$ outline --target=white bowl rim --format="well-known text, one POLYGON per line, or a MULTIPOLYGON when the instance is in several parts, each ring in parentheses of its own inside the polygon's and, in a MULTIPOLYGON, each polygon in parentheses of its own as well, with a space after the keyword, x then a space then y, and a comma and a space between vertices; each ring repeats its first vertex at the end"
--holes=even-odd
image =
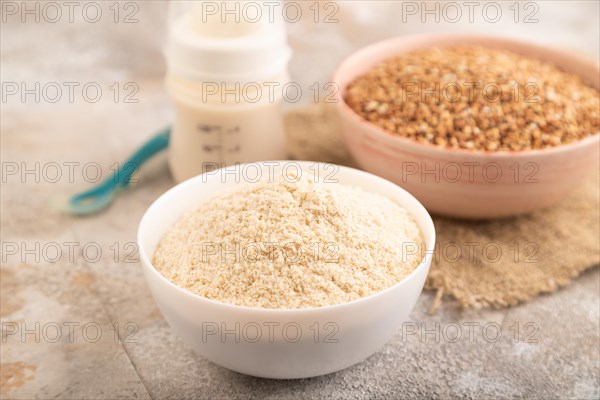
MULTIPOLYGON (((196 300, 236 311, 277 314, 289 314, 319 312, 328 312, 350 307, 357 304, 370 301, 387 293, 398 289, 416 276, 423 268, 428 268, 432 260, 436 237, 435 227, 431 216, 424 206, 411 194, 401 187, 385 179, 373 174, 360 170, 335 164, 309 161, 283 160, 276 160, 267 162, 293 162, 305 166, 318 164, 323 165, 333 165, 354 174, 366 176, 382 184, 391 185, 408 197, 412 201, 424 212, 426 225, 430 227, 432 232, 430 238, 425 238, 426 248, 425 255, 420 263, 411 273, 395 284, 387 288, 367 296, 343 303, 319 307, 312 307, 292 309, 288 308, 266 308, 243 306, 227 303, 207 298, 191 292, 173 283, 157 270, 147 256, 145 247, 143 243, 145 238, 143 231, 151 213, 172 197, 176 196, 178 191, 185 187, 201 184, 202 174, 188 179, 176 185, 165 192, 155 200, 145 212, 139 224, 137 234, 137 241, 142 267, 147 269, 161 281, 177 291, 196 300)), ((251 164, 261 164, 261 161, 248 163, 238 164, 218 169, 231 171, 251 164)))
MULTIPOLYGON (((436 33, 420 33, 388 38, 368 45, 351 54, 338 64, 333 74, 332 81, 336 83, 339 87, 335 94, 337 109, 351 117, 357 122, 368 126, 373 133, 389 143, 401 144, 418 151, 430 150, 439 154, 453 154, 483 158, 505 159, 511 157, 523 157, 542 156, 574 150, 580 147, 585 147, 600 141, 600 131, 594 134, 574 142, 544 149, 520 150, 515 151, 509 150, 497 150, 493 151, 477 149, 447 148, 428 143, 420 143, 416 141, 390 132, 381 127, 370 122, 359 115, 347 105, 343 98, 347 85, 341 87, 340 70, 348 63, 362 57, 376 49, 389 46, 397 42, 428 39, 433 40, 439 38, 464 41, 467 45, 469 40, 479 39, 495 41, 499 44, 508 43, 527 46, 573 59, 575 63, 594 65, 600 74, 600 66, 591 59, 577 54, 572 54, 561 49, 526 41, 498 35, 483 34, 460 32, 438 32, 436 33)), ((447 47, 451 44, 442 43, 447 47)), ((395 57, 391 54, 388 58, 395 57)))

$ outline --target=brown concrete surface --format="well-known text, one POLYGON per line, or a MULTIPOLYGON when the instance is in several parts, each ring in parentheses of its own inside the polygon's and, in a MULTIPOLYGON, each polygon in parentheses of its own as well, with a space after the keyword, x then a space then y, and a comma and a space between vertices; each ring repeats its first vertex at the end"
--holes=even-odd
MULTIPOLYGON (((433 316, 426 315, 433 296, 425 291, 411 316, 412 321, 381 350, 357 366, 323 377, 293 381, 277 381, 248 377, 221 368, 196 355, 173 334, 156 307, 144 281, 134 244, 138 222, 149 204, 172 185, 163 154, 139 173, 137 186, 119 196, 114 205, 103 214, 87 218, 67 217, 57 209, 67 195, 89 186, 98 165, 103 176, 109 176, 112 164, 125 158, 156 129, 169 123, 171 116, 168 99, 162 85, 163 66, 159 51, 164 21, 164 3, 141 4, 138 24, 115 24, 109 19, 97 25, 86 23, 23 23, 13 20, 1 24, 2 83, 96 82, 104 91, 97 103, 86 101, 77 90, 73 103, 64 98, 57 103, 14 96, 1 102, 1 134, 2 185, 0 206, 2 251, 0 315, 3 336, 0 351, 1 398, 113 399, 118 398, 249 398, 266 399, 299 398, 311 399, 488 398, 592 399, 600 397, 600 273, 597 268, 585 274, 567 288, 515 308, 503 310, 460 311, 447 304, 433 316), (124 103, 122 91, 116 103, 110 88, 116 81, 121 87, 129 81, 138 85, 137 103, 124 103), (463 335, 455 341, 457 329, 463 335)), ((333 57, 305 68, 303 58, 295 58, 290 69, 299 80, 325 79, 345 52, 381 37, 418 30, 453 28, 447 26, 423 27, 415 23, 396 28, 392 18, 369 30, 368 13, 360 17, 354 6, 344 6, 340 12, 355 28, 336 27, 335 33, 321 41, 324 26, 306 36, 302 26, 291 27, 291 39, 298 56, 333 57)), ((540 26, 514 28, 511 35, 531 31, 531 37, 598 55, 598 2, 581 2, 563 9, 541 2, 540 26)), ((507 25, 489 28, 501 32, 507 25)), ((487 28, 467 25, 470 30, 487 28)))

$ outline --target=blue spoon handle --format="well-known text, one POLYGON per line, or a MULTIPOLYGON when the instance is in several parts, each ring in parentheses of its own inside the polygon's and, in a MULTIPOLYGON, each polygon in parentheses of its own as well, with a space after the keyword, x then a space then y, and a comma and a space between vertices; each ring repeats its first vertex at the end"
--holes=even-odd
POLYGON ((147 142, 139 149, 121 166, 114 172, 113 176, 105 180, 99 185, 91 189, 73 196, 69 201, 69 212, 73 214, 80 215, 90 214, 98 211, 109 205, 115 192, 120 188, 128 186, 132 176, 140 167, 143 163, 156 154, 168 147, 170 139, 171 128, 167 127, 161 131, 147 142))
POLYGON ((151 157, 168 147, 171 129, 169 126, 159 133, 147 142, 139 149, 115 172, 113 181, 120 186, 127 186, 129 183, 132 175, 139 170, 140 166, 151 157))

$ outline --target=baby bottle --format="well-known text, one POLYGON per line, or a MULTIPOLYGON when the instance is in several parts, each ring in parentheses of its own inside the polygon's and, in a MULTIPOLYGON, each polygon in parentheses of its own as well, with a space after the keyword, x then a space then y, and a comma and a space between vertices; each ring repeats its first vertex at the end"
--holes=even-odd
POLYGON ((286 67, 292 53, 287 43, 284 23, 261 7, 261 2, 236 1, 232 2, 197 1, 171 2, 169 36, 166 52, 167 68, 166 85, 174 106, 175 116, 169 148, 169 165, 174 179, 179 182, 207 171, 237 163, 285 159, 286 153, 282 109, 283 90, 289 79, 286 67))

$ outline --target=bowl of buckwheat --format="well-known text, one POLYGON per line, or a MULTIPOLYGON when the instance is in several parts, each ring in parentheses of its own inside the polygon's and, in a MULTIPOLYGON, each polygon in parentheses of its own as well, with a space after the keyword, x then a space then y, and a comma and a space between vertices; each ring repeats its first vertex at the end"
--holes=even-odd
POLYGON ((350 152, 362 168, 396 183, 413 194, 433 213, 460 218, 485 219, 518 215, 552 205, 574 190, 590 173, 598 168, 600 119, 600 68, 595 62, 569 52, 511 39, 467 34, 420 34, 389 39, 359 50, 341 63, 332 78, 341 87, 337 95, 337 108, 345 141, 350 152))

